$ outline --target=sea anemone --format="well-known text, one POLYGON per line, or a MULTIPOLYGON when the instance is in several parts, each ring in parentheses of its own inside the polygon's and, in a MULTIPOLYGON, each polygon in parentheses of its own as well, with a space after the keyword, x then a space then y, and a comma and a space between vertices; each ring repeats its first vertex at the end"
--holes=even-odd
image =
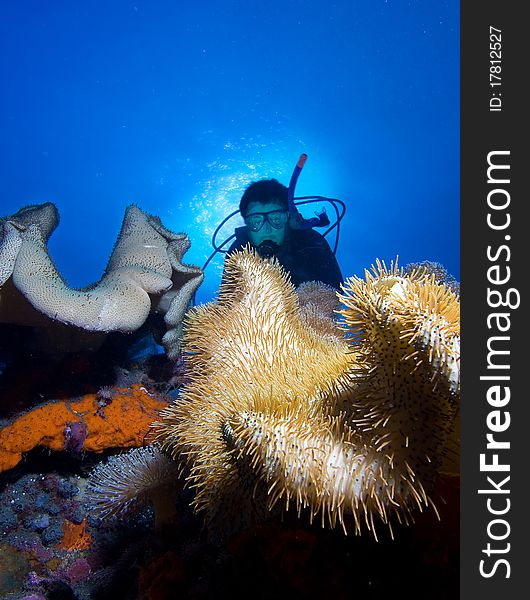
POLYGON ((412 274, 414 271, 419 272, 423 271, 427 274, 433 274, 437 283, 444 284, 458 297, 460 294, 460 285, 454 276, 450 274, 442 264, 434 261, 420 261, 422 262, 410 263, 404 267, 404 274, 412 274))
POLYGON ((156 445, 131 449, 125 453, 112 456, 104 463, 100 463, 91 473, 87 481, 86 496, 85 502, 92 517, 107 521, 120 518, 132 512, 137 512, 151 502, 154 508, 156 527, 173 519, 176 513, 169 489, 179 476, 175 462, 162 453, 156 445))

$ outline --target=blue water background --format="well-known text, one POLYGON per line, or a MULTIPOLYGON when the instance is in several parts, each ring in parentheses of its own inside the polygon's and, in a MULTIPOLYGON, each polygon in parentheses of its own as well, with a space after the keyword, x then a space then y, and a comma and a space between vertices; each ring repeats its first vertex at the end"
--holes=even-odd
MULTIPOLYGON (((337 256, 344 275, 361 275, 378 257, 389 262, 398 255, 400 264, 424 260, 439 261, 459 280, 459 2, 449 1, 220 1, 53 1, 1 0, 0 5, 0 57, 2 80, 0 99, 0 216, 10 214, 27 204, 53 201, 60 211, 61 223, 49 242, 50 254, 69 286, 83 287, 101 278, 121 225, 125 209, 130 202, 159 217, 169 229, 186 232, 193 243, 184 260, 202 266, 211 252, 210 238, 217 224, 237 206, 242 191, 250 181, 274 176, 286 184, 301 151, 310 156, 297 185, 297 195, 322 195, 341 198, 347 205, 337 256)), ((223 257, 217 257, 208 267, 196 301, 212 300, 218 289, 223 257)), ((225 236, 240 222, 231 220, 225 236)), ((302 211, 312 217, 313 207, 302 211)))

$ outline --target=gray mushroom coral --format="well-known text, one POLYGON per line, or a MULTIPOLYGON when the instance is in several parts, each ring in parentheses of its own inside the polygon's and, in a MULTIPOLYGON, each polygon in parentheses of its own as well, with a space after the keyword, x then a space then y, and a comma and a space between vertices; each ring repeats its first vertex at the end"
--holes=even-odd
MULTIPOLYGON (((103 276, 99 282, 81 289, 70 288, 59 274, 48 253, 47 241, 59 222, 56 206, 50 203, 23 208, 12 216, 0 219, 0 322, 47 327, 62 324, 88 332, 134 332, 143 324, 151 311, 166 306, 168 310, 174 306, 181 307, 176 319, 173 315, 170 320, 170 328, 178 328, 177 319, 182 317, 195 291, 202 281, 204 275, 199 267, 182 263, 182 258, 190 244, 187 234, 171 232, 162 225, 159 218, 149 215, 133 205, 127 206, 121 230, 103 276), (158 303, 165 294, 169 294, 170 301, 158 303)), ((173 340, 172 349, 179 346, 179 340, 173 340)))

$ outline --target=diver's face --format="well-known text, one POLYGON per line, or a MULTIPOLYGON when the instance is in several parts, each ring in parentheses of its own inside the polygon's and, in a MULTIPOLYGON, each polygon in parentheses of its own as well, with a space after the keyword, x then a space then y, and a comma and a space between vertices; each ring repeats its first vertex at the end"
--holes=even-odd
POLYGON ((266 240, 274 242, 279 245, 283 244, 288 218, 288 213, 283 205, 275 201, 271 201, 267 203, 251 202, 248 206, 245 221, 249 238, 252 244, 257 247, 266 240))

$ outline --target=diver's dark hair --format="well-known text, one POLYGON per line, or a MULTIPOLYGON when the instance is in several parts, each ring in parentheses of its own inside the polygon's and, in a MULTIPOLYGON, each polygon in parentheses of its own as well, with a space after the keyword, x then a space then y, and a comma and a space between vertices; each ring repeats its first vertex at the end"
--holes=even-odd
POLYGON ((288 207, 288 188, 275 179, 261 180, 250 184, 245 191, 240 201, 239 208, 242 216, 245 217, 248 206, 251 202, 257 202, 263 204, 273 201, 276 201, 287 209, 288 207))

